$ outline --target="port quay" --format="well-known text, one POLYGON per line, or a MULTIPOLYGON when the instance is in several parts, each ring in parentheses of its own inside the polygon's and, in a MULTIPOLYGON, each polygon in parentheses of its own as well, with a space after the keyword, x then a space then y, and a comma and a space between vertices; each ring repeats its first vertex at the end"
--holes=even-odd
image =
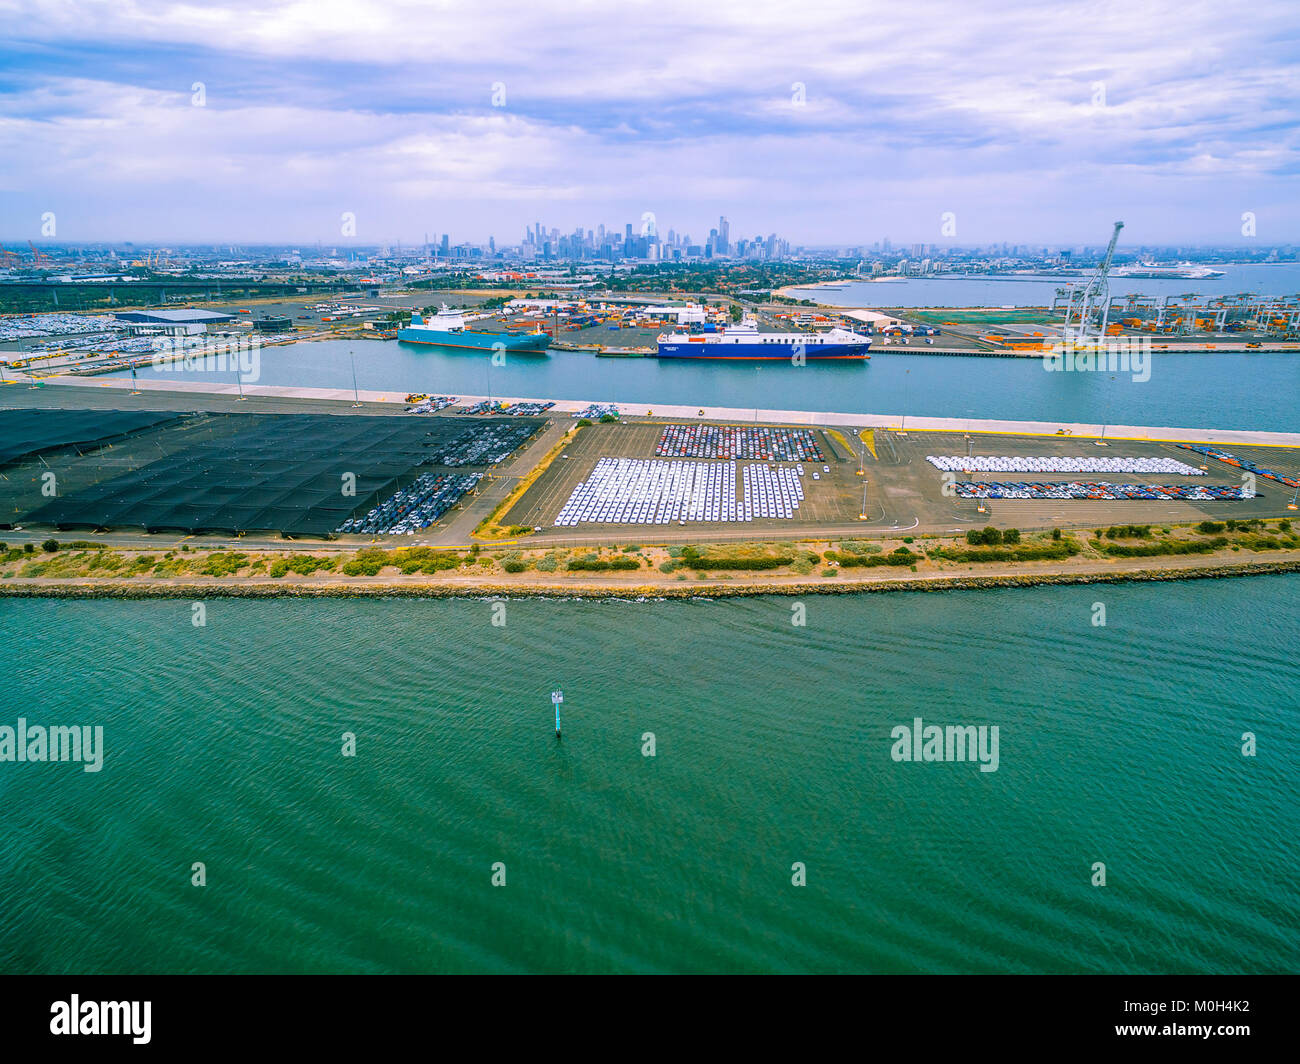
MULTIPOLYGON (((933 417, 890 414, 868 414, 633 403, 612 403, 624 417, 700 421, 888 429, 896 431, 947 432, 1032 436, 1061 435, 1070 437, 1257 445, 1262 446, 1300 447, 1300 433, 1219 429, 1203 427, 1140 426, 933 417)), ((210 382, 114 379, 95 381, 95 386, 141 392, 185 393, 220 396, 348 402, 405 404, 405 394, 398 391, 376 391, 231 384, 210 382)), ((596 400, 554 400, 550 414, 571 414, 589 407, 596 400)), ((534 398, 461 395, 458 402, 468 404, 490 399, 508 404, 551 401, 534 398)), ((88 386, 85 378, 55 376, 42 379, 44 385, 88 386)))

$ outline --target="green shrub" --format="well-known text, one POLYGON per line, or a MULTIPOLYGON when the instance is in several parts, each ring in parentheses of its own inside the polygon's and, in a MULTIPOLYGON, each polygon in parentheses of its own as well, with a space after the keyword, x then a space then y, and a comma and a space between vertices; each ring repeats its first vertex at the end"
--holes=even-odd
POLYGON ((203 575, 222 577, 235 574, 247 564, 249 555, 239 552, 216 552, 208 556, 204 565, 199 571, 203 575))
POLYGON ((1120 538, 1151 538, 1150 525, 1118 525, 1109 527, 1106 532, 1106 537, 1111 539, 1120 538))
POLYGON ((607 413, 602 415, 599 419, 600 422, 605 424, 618 422, 618 417, 612 414, 607 413))
POLYGON ((41 544, 42 550, 48 553, 52 553, 57 552, 60 548, 60 543, 56 540, 52 538, 46 540, 41 544))
POLYGON ((1020 544, 1009 547, 969 550, 953 547, 947 548, 939 547, 933 548, 928 552, 931 558, 962 562, 1025 561, 1038 560, 1060 560, 1078 553, 1081 548, 1072 538, 1065 538, 1050 544, 1020 544))
POLYGON ((826 560, 836 562, 842 567, 870 567, 911 565, 917 560, 918 556, 907 548, 903 547, 888 555, 869 555, 865 556, 833 552, 827 552, 826 560))
POLYGON ((807 575, 811 573, 815 564, 806 557, 796 559, 790 566, 792 571, 800 575, 807 575))
POLYGON ((658 567, 659 571, 665 574, 670 574, 678 568, 677 562, 669 559, 660 563, 658 567))
POLYGON ((287 560, 280 558, 273 561, 269 569, 269 575, 273 578, 282 578, 289 572, 289 565, 287 560))
POLYGON ((1099 539, 1091 543, 1095 548, 1109 556, 1130 557, 1145 557, 1165 555, 1179 555, 1211 553, 1228 543, 1225 537, 1217 537, 1216 539, 1199 541, 1185 540, 1162 540, 1158 542, 1139 544, 1106 543, 1099 539))
MULTIPOLYGON (((1292 522, 1288 519, 1282 519, 1278 524, 1278 529, 1282 532, 1290 532, 1292 527, 1292 522)), ((4 547, 0 544, 0 548, 4 547)))
POLYGON ((1060 528, 1052 528, 1051 538, 1055 541, 1059 541, 1062 537, 1062 533, 1060 528))
POLYGON ((841 541, 840 550, 854 554, 877 554, 881 552, 883 548, 879 543, 871 542, 849 540, 841 541))
POLYGON ((310 575, 317 571, 332 571, 337 563, 336 559, 320 557, 305 555, 296 555, 284 560, 288 570, 303 575, 310 575))
POLYGON ((1021 540, 1021 534, 1019 530, 1014 528, 1005 530, 1002 534, 1003 543, 1010 545, 1020 544, 1021 540))
POLYGON ((910 544, 914 542, 914 538, 910 536, 903 537, 902 542, 906 544, 910 544))
POLYGON ((683 563, 701 572, 724 570, 757 571, 774 569, 789 565, 795 560, 793 556, 785 555, 758 557, 732 557, 728 556, 706 557, 695 553, 683 554, 683 563))
POLYGON ((342 568, 343 573, 350 576, 362 575, 371 576, 377 575, 385 565, 385 560, 370 558, 364 559, 359 556, 354 559, 345 563, 342 568))
POLYGON ((601 559, 594 555, 587 555, 569 560, 566 568, 571 571, 599 571, 618 570, 627 571, 639 569, 641 564, 637 559, 629 557, 619 557, 609 560, 601 559))
POLYGON ((1003 536, 1002 531, 987 525, 983 530, 971 529, 966 534, 966 542, 970 545, 997 545, 1003 543, 1003 536))
POLYGON ((517 573, 525 571, 529 568, 528 563, 520 559, 507 559, 502 562, 502 569, 508 573, 517 573))
POLYGON ((589 427, 594 423, 589 419, 584 417, 577 421, 577 427, 589 427))
POLYGON ((1207 535, 1212 535, 1225 531, 1226 525, 1222 522, 1204 520, 1195 526, 1197 532, 1207 535))
POLYGON ((552 554, 548 554, 537 560, 536 565, 537 570, 543 572, 554 572, 558 567, 558 558, 552 554))
POLYGON ((822 570, 821 575, 823 577, 837 577, 839 570, 835 568, 827 568, 822 570))

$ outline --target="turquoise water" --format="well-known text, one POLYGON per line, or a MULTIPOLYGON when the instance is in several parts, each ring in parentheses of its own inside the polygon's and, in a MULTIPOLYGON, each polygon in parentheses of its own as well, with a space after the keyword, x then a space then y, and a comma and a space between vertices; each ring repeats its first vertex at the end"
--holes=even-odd
MULTIPOLYGON (((1135 381, 1132 374, 1046 372, 1042 360, 899 354, 879 348, 868 363, 809 363, 802 368, 781 363, 761 367, 675 360, 602 358, 579 352, 554 352, 546 357, 507 356, 507 365, 493 368, 486 354, 375 341, 324 341, 263 349, 258 384, 352 389, 351 352, 355 352, 356 380, 362 390, 630 402, 946 417, 1296 431, 1295 397, 1300 394, 1300 355, 1276 353, 1152 354, 1149 380, 1135 381)), ((139 376, 235 383, 232 373, 189 372, 168 368, 141 371, 139 376)))
POLYGON ((0 764, 0 972, 521 971, 1247 972, 1300 970, 1299 740, 1297 713, 1300 576, 1235 581, 807 599, 807 627, 792 626, 791 599, 626 603, 510 601, 500 628, 487 601, 209 601, 206 627, 194 628, 187 601, 1 601, 0 724, 102 724, 107 758, 99 774, 68 764, 0 764), (999 769, 984 774, 973 764, 893 762, 890 729, 918 716, 934 723, 999 726, 999 769), (564 742, 555 743, 550 691, 565 691, 564 742), (357 757, 340 756, 342 732, 357 734, 357 757), (1257 734, 1258 757, 1241 756, 1242 732, 1257 734), (207 886, 190 886, 192 862, 206 862, 207 886), (1089 885, 1094 861, 1107 864, 1107 887, 1089 885), (806 864, 807 887, 791 886, 792 863, 806 864), (642 757, 643 733, 654 732, 658 756, 642 757), (1108 626, 1091 626, 1095 601, 1105 603, 1108 626), (506 886, 491 886, 493 862, 506 864, 506 886))

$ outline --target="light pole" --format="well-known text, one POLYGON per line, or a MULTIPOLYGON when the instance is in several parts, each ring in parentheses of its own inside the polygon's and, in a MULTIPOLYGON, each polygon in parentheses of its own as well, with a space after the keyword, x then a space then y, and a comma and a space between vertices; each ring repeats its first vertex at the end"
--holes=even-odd
POLYGON ((863 483, 863 498, 860 512, 859 519, 864 521, 868 519, 867 510, 867 491, 868 481, 864 476, 863 483))
POLYGON ((359 394, 357 386, 357 380, 355 370, 354 352, 350 349, 349 354, 354 387, 354 401, 353 408, 359 408, 361 405, 359 399, 359 394))

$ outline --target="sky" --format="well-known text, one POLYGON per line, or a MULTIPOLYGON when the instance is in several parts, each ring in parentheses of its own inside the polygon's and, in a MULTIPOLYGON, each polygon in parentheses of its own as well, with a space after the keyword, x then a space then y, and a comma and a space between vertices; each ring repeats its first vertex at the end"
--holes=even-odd
POLYGON ((1123 244, 1275 244, 1300 241, 1300 7, 1292 0, 1145 2, 772 2, 484 0, 368 3, 334 0, 278 3, 0 0, 0 240, 369 244, 431 240, 518 243, 527 226, 640 228, 644 215, 701 243, 726 214, 733 239, 774 232, 798 245, 848 245, 874 242, 1104 244, 1116 219, 1125 221, 1123 244))

